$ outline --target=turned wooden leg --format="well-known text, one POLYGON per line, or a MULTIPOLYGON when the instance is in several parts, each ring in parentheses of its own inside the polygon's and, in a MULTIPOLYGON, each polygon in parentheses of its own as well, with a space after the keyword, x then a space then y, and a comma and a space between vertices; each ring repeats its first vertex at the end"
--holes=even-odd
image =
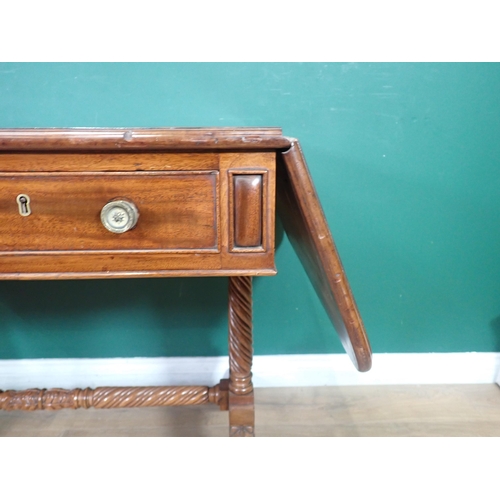
POLYGON ((252 342, 252 277, 229 277, 229 363, 230 367, 229 390, 229 412, 230 436, 236 436, 249 437, 254 436, 254 396, 251 371, 253 351, 252 342))

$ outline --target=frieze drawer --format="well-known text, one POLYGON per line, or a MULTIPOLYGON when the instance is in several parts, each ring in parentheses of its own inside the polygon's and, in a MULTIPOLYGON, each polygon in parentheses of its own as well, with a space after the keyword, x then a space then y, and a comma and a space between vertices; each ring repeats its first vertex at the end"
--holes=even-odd
MULTIPOLYGON (((0 175, 0 252, 32 252, 133 251, 218 251, 217 222, 217 194, 218 172, 195 172, 185 173, 163 172, 147 172, 149 173, 51 174, 0 175), (113 200, 126 200, 138 209, 138 217, 134 227, 122 233, 114 233, 104 225, 101 216, 102 209, 113 200), (18 201, 24 197, 30 201, 25 209, 29 214, 23 214, 23 205, 18 201)), ((126 210, 116 210, 107 213, 107 217, 115 217, 118 229, 128 216, 126 210)))

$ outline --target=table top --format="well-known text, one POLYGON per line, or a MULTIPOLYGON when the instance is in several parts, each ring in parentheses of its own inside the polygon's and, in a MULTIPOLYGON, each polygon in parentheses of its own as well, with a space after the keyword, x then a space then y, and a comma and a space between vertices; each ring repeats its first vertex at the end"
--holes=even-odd
POLYGON ((0 151, 28 151, 32 150, 43 151, 92 150, 107 151, 156 150, 180 151, 187 150, 238 150, 247 151, 284 150, 290 147, 290 140, 283 136, 280 128, 68 128, 64 129, 50 128, 20 129, 0 129, 0 151))

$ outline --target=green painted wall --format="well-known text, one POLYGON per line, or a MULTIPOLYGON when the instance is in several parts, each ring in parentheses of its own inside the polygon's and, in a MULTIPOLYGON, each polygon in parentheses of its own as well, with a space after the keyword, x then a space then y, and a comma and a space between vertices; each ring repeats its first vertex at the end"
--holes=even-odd
MULTIPOLYGON (((286 134, 300 139, 375 352, 500 351, 500 64, 168 64, 0 64, 0 127, 52 127, 281 126, 286 134)), ((0 282, 0 358, 219 355, 226 354, 226 279, 166 279, 60 282, 0 282)), ((255 278, 255 354, 343 352, 289 244, 278 228, 281 239, 277 254, 278 277, 255 278)))

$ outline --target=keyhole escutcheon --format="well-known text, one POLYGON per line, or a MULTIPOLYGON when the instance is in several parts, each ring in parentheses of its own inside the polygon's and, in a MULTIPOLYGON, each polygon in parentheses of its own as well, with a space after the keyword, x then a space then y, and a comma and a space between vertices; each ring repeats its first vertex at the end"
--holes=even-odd
POLYGON ((30 202, 30 198, 28 195, 24 194, 19 194, 16 199, 18 205, 19 213, 22 216, 29 216, 31 213, 30 202))

